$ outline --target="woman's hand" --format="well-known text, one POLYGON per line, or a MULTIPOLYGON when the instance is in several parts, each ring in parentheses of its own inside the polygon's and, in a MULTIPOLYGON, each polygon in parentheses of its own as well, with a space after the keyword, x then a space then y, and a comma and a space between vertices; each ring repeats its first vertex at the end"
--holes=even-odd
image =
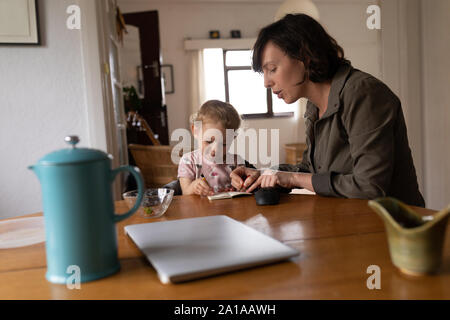
POLYGON ((251 169, 243 166, 240 166, 233 170, 230 175, 231 181, 232 186, 237 190, 239 191, 243 191, 253 184, 257 180, 260 175, 259 171, 255 169, 251 169))
POLYGON ((212 195, 214 194, 213 190, 209 185, 203 178, 200 178, 195 180, 189 185, 189 189, 187 193, 188 194, 195 194, 203 196, 207 196, 212 195))
POLYGON ((255 183, 254 183, 248 188, 247 192, 251 192, 259 186, 263 188, 270 187, 281 186, 279 187, 289 188, 293 187, 292 179, 294 178, 294 174, 290 172, 281 171, 277 171, 268 169, 264 171, 262 175, 259 176, 255 183))

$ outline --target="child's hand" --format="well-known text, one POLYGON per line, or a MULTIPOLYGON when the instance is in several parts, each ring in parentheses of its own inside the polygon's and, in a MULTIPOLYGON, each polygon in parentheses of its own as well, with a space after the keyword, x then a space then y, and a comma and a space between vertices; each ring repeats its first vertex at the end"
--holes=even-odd
POLYGON ((191 193, 203 196, 207 196, 212 195, 214 194, 213 190, 204 179, 200 178, 193 181, 190 186, 191 192, 191 193))

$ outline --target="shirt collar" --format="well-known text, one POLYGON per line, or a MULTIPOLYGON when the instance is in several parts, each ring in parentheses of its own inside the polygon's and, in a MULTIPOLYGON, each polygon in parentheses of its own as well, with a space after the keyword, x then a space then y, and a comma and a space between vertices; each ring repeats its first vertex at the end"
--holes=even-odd
MULTIPOLYGON (((332 79, 330 91, 328 100, 328 104, 327 109, 321 119, 329 116, 335 113, 339 110, 340 105, 340 101, 339 97, 342 90, 347 80, 347 79, 353 68, 350 64, 346 63, 342 63, 339 67, 332 79)), ((304 115, 305 118, 308 118, 314 121, 318 119, 318 109, 312 102, 308 101, 306 111, 304 115)))

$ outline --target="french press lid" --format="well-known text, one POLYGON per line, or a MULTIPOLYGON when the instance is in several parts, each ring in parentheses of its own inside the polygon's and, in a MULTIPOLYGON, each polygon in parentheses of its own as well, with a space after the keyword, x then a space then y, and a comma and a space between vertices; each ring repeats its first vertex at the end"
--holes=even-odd
POLYGON ((94 149, 86 148, 77 148, 76 146, 80 140, 78 136, 72 135, 74 136, 65 136, 65 142, 71 147, 52 152, 46 155, 38 161, 38 165, 60 165, 75 164, 87 162, 104 160, 109 159, 109 155, 102 151, 94 149))

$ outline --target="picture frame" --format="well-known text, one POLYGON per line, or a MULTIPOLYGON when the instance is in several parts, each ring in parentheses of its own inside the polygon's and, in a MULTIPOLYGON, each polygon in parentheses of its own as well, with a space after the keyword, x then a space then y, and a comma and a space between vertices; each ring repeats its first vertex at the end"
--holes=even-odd
POLYGON ((165 65, 161 65, 161 75, 163 80, 165 93, 167 94, 171 94, 175 92, 174 87, 173 69, 173 65, 169 64, 163 64, 165 65))
POLYGON ((40 45, 38 10, 37 0, 2 0, 0 3, 0 45, 4 44, 9 45, 40 45))

